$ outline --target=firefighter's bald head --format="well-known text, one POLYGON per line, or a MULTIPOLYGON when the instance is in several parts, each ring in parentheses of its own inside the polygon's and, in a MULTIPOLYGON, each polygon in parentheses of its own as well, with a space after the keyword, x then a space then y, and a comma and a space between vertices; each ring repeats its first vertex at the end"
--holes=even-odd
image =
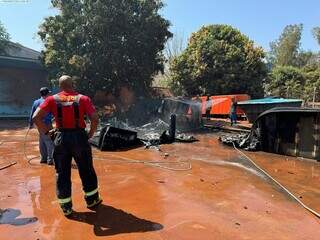
POLYGON ((73 80, 70 76, 66 75, 64 75, 60 77, 59 80, 59 86, 61 90, 73 90, 73 80))

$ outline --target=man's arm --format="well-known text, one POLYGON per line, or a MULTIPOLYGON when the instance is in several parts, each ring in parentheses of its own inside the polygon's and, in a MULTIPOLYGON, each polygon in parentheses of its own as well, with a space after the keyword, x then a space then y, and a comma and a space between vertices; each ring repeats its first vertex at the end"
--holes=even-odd
POLYGON ((90 129, 88 135, 89 139, 93 137, 94 134, 97 129, 98 123, 99 125, 99 118, 97 112, 92 113, 94 114, 89 115, 90 123, 90 129))
POLYGON ((47 126, 42 120, 47 114, 47 112, 42 109, 38 108, 37 108, 33 115, 32 119, 34 123, 37 127, 40 133, 46 134, 50 131, 50 127, 47 126))

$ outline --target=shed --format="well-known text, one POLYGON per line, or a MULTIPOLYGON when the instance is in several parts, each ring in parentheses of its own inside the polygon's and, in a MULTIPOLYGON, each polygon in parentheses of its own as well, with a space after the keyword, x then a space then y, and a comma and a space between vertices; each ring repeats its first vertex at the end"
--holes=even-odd
POLYGON ((252 128, 251 137, 253 137, 253 132, 259 140, 260 144, 261 150, 286 155, 302 157, 320 160, 320 109, 301 108, 289 107, 286 108, 281 107, 277 108, 274 108, 265 112, 258 117, 252 128))
POLYGON ((24 117, 28 116, 33 101, 39 97, 39 89, 44 86, 48 86, 48 75, 45 69, 42 65, 39 59, 40 53, 22 46, 22 45, 11 43, 9 46, 7 53, 11 55, 0 56, 0 117, 24 117))

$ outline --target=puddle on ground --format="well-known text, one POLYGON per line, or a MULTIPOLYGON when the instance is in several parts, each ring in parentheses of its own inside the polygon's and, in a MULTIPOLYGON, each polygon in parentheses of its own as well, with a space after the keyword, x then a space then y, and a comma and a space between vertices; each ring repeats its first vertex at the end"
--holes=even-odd
POLYGON ((34 217, 21 218, 17 218, 21 215, 21 211, 19 209, 15 209, 9 208, 7 209, 3 209, 5 210, 0 209, 0 225, 2 224, 6 224, 16 226, 21 226, 33 223, 38 221, 38 218, 34 217))

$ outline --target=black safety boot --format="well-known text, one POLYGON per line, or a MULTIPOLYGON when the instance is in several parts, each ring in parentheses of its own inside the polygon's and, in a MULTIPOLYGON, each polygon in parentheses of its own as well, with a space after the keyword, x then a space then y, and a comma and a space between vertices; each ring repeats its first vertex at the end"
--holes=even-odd
POLYGON ((54 165, 54 164, 53 160, 48 160, 47 164, 50 165, 54 165))
POLYGON ((67 202, 69 203, 61 204, 60 205, 60 206, 65 216, 68 217, 73 213, 72 206, 72 202, 67 202))
POLYGON ((47 164, 47 159, 41 159, 40 162, 42 164, 47 164))
POLYGON ((94 209, 99 205, 101 204, 103 200, 100 197, 98 192, 93 195, 91 196, 85 196, 85 199, 87 204, 87 208, 90 209, 94 209))

